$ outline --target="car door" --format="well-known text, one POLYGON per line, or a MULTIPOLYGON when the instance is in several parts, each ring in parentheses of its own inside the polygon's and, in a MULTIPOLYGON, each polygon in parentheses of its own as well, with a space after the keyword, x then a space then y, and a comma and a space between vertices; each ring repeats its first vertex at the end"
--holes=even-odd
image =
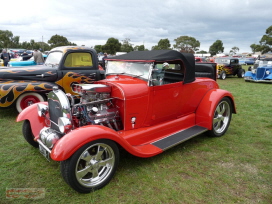
POLYGON ((180 105, 184 96, 182 95, 183 83, 184 82, 176 82, 178 83, 174 83, 166 84, 158 86, 154 86, 152 96, 152 118, 153 124, 177 118, 179 114, 180 105))
POLYGON ((161 69, 158 63, 155 70, 152 75, 153 84, 153 88, 151 92, 151 109, 152 107, 151 123, 154 124, 165 121, 177 118, 181 114, 180 110, 180 106, 185 96, 182 95, 183 87, 183 70, 179 64, 174 64, 170 65, 167 69, 161 69))

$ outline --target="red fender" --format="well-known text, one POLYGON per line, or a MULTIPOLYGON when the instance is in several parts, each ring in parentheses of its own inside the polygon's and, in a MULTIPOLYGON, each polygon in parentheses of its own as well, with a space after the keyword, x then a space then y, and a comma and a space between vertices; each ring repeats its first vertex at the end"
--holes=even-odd
MULTIPOLYGON (((45 122, 45 118, 43 117, 39 117, 38 113, 37 104, 40 104, 38 103, 36 103, 24 109, 17 117, 16 122, 22 121, 25 120, 29 120, 30 122, 31 127, 34 137, 36 137, 39 135, 40 131, 43 127, 47 126, 45 122)), ((48 105, 48 102, 40 102, 41 105, 42 104, 48 105)))
POLYGON ((95 140, 102 139, 108 139, 116 142, 133 155, 141 157, 150 157, 163 152, 161 149, 151 144, 149 144, 138 146, 133 146, 128 143, 122 136, 122 132, 117 132, 107 127, 98 125, 87 125, 89 126, 84 126, 76 129, 70 132, 60 139, 55 145, 52 150, 50 155, 53 160, 58 161, 62 161, 67 159, 75 153, 79 148, 88 143, 95 140))
POLYGON ((212 129, 212 125, 213 115, 217 105, 220 101, 221 99, 225 97, 229 97, 232 103, 233 109, 233 113, 236 113, 236 109, 234 101, 234 99, 231 93, 225 90, 219 89, 212 89, 204 96, 196 112, 196 124, 200 126, 204 127, 210 130, 212 129))

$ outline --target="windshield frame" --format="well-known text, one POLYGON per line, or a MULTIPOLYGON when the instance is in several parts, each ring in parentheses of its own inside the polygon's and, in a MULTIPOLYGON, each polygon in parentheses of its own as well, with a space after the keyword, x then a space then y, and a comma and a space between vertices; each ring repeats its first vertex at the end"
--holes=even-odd
POLYGON ((45 66, 54 68, 58 68, 61 61, 63 57, 63 52, 57 51, 53 51, 55 52, 50 52, 47 57, 44 64, 45 66))
POLYGON ((154 66, 154 62, 146 61, 117 61, 109 60, 107 61, 106 62, 106 76, 111 75, 126 75, 128 76, 140 78, 146 81, 149 81, 151 77, 152 71, 154 66))

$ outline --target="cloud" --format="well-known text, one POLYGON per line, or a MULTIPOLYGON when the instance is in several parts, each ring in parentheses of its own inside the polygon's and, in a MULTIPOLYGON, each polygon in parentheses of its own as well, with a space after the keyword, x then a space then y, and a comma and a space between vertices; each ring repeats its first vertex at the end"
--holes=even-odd
POLYGON ((28 0, 23 2, 18 0, 12 0, 12 10, 6 9, 1 10, 0 26, 1 30, 11 30, 15 36, 20 36, 20 41, 30 41, 31 39, 47 42, 53 35, 57 34, 66 37, 69 41, 80 45, 93 46, 106 43, 109 37, 117 38, 120 42, 128 37, 134 46, 144 44, 148 49, 157 44, 160 39, 169 39, 172 45, 177 37, 186 35, 196 38, 201 44, 200 49, 208 51, 209 47, 218 39, 222 41, 227 53, 234 46, 240 47, 240 52, 251 51, 250 45, 254 43, 258 43, 265 31, 271 25, 271 16, 272 0, 239 0, 218 1, 214 0, 182 0, 140 0, 136 1, 130 0, 122 1, 106 0, 102 1, 88 0, 73 1, 71 0, 61 0, 57 1, 53 0, 42 1, 36 0, 28 0))

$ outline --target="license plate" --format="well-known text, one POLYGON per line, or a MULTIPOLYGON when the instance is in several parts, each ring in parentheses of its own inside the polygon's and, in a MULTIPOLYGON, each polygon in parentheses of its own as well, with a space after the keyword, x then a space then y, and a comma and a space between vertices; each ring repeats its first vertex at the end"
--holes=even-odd
POLYGON ((46 150, 43 146, 39 145, 39 150, 42 155, 49 161, 50 161, 49 152, 47 151, 46 150))

